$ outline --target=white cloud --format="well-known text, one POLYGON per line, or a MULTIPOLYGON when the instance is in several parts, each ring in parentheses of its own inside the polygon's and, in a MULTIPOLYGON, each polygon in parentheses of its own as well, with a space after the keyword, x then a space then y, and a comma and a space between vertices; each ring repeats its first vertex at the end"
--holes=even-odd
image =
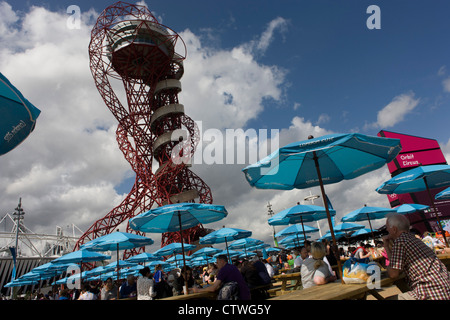
MULTIPOLYGON (((88 46, 96 12, 90 11, 82 14, 81 29, 70 30, 66 27, 67 15, 36 7, 20 16, 13 11, 10 6, 2 2, 0 6, 0 44, 9 43, 0 47, 0 70, 34 104, 42 111, 34 131, 20 146, 0 158, 0 202, 4 213, 13 211, 20 196, 26 213, 25 222, 34 232, 53 233, 55 225, 75 224, 84 230, 119 204, 125 195, 118 194, 114 188, 130 175, 130 167, 118 147, 115 137, 117 122, 103 102, 95 86, 89 69, 88 46)), ((179 32, 187 46, 188 52, 179 103, 185 104, 186 114, 195 120, 201 120, 204 130, 215 128, 223 132, 228 128, 242 128, 263 111, 266 98, 278 102, 282 100, 286 71, 275 66, 263 65, 255 58, 272 43, 276 29, 284 32, 287 23, 283 18, 276 18, 257 40, 226 50, 210 48, 201 42, 199 37, 189 30, 179 32)), ((254 189, 248 185, 241 170, 246 164, 203 165, 191 167, 211 188, 215 203, 225 205, 230 213, 225 220, 204 227, 215 228, 225 225, 253 230, 253 237, 270 242, 272 230, 267 223, 267 201, 272 202, 275 213, 295 204, 309 194, 309 190, 276 191, 254 189)), ((374 189, 382 179, 378 171, 352 181, 328 186, 326 190, 340 216, 363 205, 360 199, 375 205, 386 202, 385 197, 375 193, 374 189)), ((300 117, 293 117, 290 127, 281 129, 278 135, 268 138, 277 139, 280 146, 296 141, 307 139, 308 135, 321 136, 331 132, 300 117)), ((150 233, 157 247, 160 236, 150 233)), ((269 139, 262 144, 263 148, 271 143, 269 139)), ((224 154, 231 151, 223 144, 224 154)), ((416 101, 411 97, 408 105, 413 105, 416 101)), ((317 187, 313 192, 320 193, 317 187)))
MULTIPOLYGON (((26 224, 36 232, 54 232, 54 226, 74 223, 84 230, 119 204, 125 195, 118 194, 114 188, 130 175, 131 170, 118 147, 115 137, 117 122, 102 100, 94 84, 89 67, 88 47, 91 30, 98 14, 94 11, 82 12, 80 29, 67 29, 67 13, 52 12, 40 7, 31 7, 29 11, 18 16, 7 3, 1 1, 0 43, 8 43, 0 48, 0 71, 35 105, 41 110, 34 132, 17 148, 0 158, 0 199, 4 212, 12 212, 21 196, 23 206, 27 213, 26 224)), ((228 50, 219 50, 205 47, 197 36, 188 30, 180 33, 187 45, 189 58, 185 61, 185 76, 181 79, 183 88, 179 101, 185 105, 186 114, 197 120, 202 120, 205 128, 241 128, 263 110, 265 99, 280 100, 285 71, 257 62, 251 52, 244 49, 244 44, 228 50)), ((212 166, 204 166, 205 171, 200 176, 208 183, 215 178, 223 184, 214 185, 213 195, 228 189, 233 182, 231 178, 242 179, 241 165, 236 165, 229 179, 229 167, 211 170, 212 166)), ((238 182, 244 194, 252 191, 244 181, 238 182)), ((278 21, 271 28, 276 30, 278 21)), ((263 38, 268 42, 273 37, 263 38)))
POLYGON ((443 88, 445 93, 446 92, 450 92, 450 78, 446 78, 448 79, 444 79, 442 82, 443 88))
POLYGON ((251 43, 254 49, 259 52, 263 53, 267 50, 274 38, 274 32, 278 30, 282 34, 287 31, 288 20, 281 17, 278 17, 272 21, 271 20, 266 29, 261 35, 258 40, 254 41, 251 43))
POLYGON ((187 46, 188 56, 184 63, 185 69, 185 74, 181 80, 183 89, 180 95, 180 100, 185 106, 186 113, 195 120, 202 120, 205 126, 221 129, 226 128, 243 128, 249 120, 255 119, 264 108, 264 101, 269 98, 279 102, 282 95, 281 85, 284 81, 285 71, 273 66, 262 65, 257 62, 251 52, 244 50, 243 46, 236 47, 229 50, 221 50, 205 47, 201 42, 200 38, 188 30, 180 33, 187 46))
POLYGON ((395 126, 399 122, 403 121, 406 115, 413 111, 420 101, 420 99, 414 99, 414 92, 409 92, 411 93, 402 94, 394 98, 391 102, 378 112, 377 118, 376 122, 370 125, 371 127, 380 128, 389 128, 395 126))

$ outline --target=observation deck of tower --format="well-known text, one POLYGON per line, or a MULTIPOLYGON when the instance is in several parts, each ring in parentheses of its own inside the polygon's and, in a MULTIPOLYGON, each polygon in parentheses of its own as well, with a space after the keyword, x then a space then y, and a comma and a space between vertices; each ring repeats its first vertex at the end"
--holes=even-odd
MULTIPOLYGON (((120 149, 136 174, 135 182, 130 192, 124 200, 101 219, 97 220, 78 240, 75 249, 79 249, 82 244, 113 231, 122 223, 137 215, 154 207, 172 203, 189 202, 212 203, 211 191, 204 181, 189 169, 189 162, 179 160, 192 158, 199 139, 199 133, 194 121, 185 114, 184 107, 179 101, 178 95, 181 91, 181 81, 184 71, 183 61, 185 57, 186 47, 180 36, 168 27, 161 25, 145 6, 117 2, 104 10, 100 15, 92 31, 89 51, 91 71, 97 88, 105 103, 118 121, 116 137, 120 149), (127 100, 127 106, 123 105, 112 88, 110 79, 120 80, 123 84, 127 100), (159 166, 155 172, 151 171, 153 161, 157 162, 159 166), (176 52, 178 48, 184 49, 184 53, 176 52)), ((191 243, 206 233, 203 226, 199 225, 183 232, 184 243, 191 243)), ((181 241, 179 233, 166 233, 162 235, 161 246, 181 241)), ((125 251, 124 258, 137 253, 143 249, 125 251)), ((127 232, 140 233, 132 230, 127 223, 127 232)))

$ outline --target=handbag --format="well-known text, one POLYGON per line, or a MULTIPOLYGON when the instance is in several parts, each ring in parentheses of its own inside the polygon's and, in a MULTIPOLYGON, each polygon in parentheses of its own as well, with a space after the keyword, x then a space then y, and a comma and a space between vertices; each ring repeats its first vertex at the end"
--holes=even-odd
POLYGON ((378 263, 371 261, 367 258, 363 259, 358 259, 352 257, 345 262, 343 266, 343 281, 346 283, 356 283, 360 284, 362 283, 366 283, 372 273, 368 274, 368 268, 373 265, 378 265, 378 263))

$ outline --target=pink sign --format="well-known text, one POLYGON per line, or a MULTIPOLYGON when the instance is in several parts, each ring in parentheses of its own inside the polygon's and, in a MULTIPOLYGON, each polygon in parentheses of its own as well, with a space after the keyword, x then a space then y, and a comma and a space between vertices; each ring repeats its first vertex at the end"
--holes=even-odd
POLYGON ((391 173, 401 168, 413 168, 422 165, 427 165, 436 164, 440 163, 445 164, 446 160, 441 150, 439 149, 432 150, 420 151, 405 153, 401 152, 395 159, 395 160, 390 162, 388 165, 389 170, 391 173))

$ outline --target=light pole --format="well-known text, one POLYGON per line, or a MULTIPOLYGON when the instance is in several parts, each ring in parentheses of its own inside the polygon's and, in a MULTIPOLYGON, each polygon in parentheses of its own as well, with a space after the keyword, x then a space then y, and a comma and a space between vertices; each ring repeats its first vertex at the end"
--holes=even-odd
MULTIPOLYGON (((274 215, 274 211, 272 210, 272 206, 269 201, 267 206, 268 210, 268 215, 272 217, 274 215)), ((273 234, 274 246, 277 247, 278 247, 278 243, 276 238, 275 235, 275 226, 271 226, 273 227, 273 234)))
MULTIPOLYGON (((15 254, 17 257, 18 253, 18 239, 20 220, 24 219, 23 215, 25 214, 25 213, 21 206, 21 198, 19 198, 19 203, 17 207, 16 206, 15 211, 13 214, 14 218, 14 221, 18 221, 16 223, 15 243, 15 254)), ((14 275, 13 273, 14 279, 12 280, 15 280, 15 269, 16 271, 15 258, 14 261, 14 275)))
MULTIPOLYGON (((312 195, 311 191, 310 190, 310 195, 304 198, 304 201, 311 201, 312 204, 314 204, 314 200, 318 199, 321 196, 317 195, 312 195)), ((322 234, 320 226, 319 221, 316 221, 317 225, 319 229, 319 234, 321 238, 322 236, 322 234)))

